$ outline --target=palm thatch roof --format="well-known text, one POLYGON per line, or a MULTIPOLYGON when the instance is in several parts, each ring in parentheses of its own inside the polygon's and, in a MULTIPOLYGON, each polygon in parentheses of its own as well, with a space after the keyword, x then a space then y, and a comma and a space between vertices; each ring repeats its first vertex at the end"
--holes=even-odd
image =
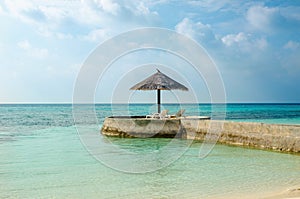
POLYGON ((172 79, 166 75, 162 73, 157 69, 157 72, 151 76, 131 87, 130 90, 181 90, 188 91, 188 88, 183 85, 172 79))

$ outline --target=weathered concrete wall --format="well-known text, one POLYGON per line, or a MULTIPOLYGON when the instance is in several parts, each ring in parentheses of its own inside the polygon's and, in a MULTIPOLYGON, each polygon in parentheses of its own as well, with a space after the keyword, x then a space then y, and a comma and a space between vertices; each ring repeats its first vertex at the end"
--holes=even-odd
POLYGON ((208 139, 213 139, 217 138, 219 143, 223 143, 227 144, 236 145, 249 146, 257 148, 270 149, 278 151, 293 152, 300 152, 300 125, 291 125, 269 124, 261 123, 239 122, 226 121, 224 122, 220 121, 206 120, 186 120, 182 119, 181 122, 185 129, 186 133, 184 138, 189 139, 201 140, 208 139))
POLYGON ((139 137, 143 138, 152 137, 173 137, 177 135, 181 130, 180 119, 164 120, 157 119, 135 118, 106 118, 103 124, 101 132, 105 135, 109 136, 126 137, 139 137))
POLYGON ((259 123, 237 122, 227 121, 203 120, 187 118, 162 120, 158 119, 134 118, 106 118, 101 131, 105 135, 109 136, 128 137, 172 137, 176 136, 184 139, 207 140, 213 140, 217 139, 219 143, 223 143, 233 145, 248 146, 257 148, 270 149, 279 151, 300 153, 300 125, 289 125, 269 124, 259 123))

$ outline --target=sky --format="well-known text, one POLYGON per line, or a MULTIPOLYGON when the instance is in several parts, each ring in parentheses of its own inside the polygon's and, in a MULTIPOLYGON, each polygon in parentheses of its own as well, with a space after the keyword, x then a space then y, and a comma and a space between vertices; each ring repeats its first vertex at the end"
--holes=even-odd
MULTIPOLYGON (((20 0, 0 0, 0 103, 72 103, 74 86, 79 72, 89 55, 103 42, 127 31, 145 27, 156 27, 170 29, 186 36, 200 44, 215 63, 223 80, 227 102, 278 102, 287 103, 300 101, 300 1, 296 0, 245 1, 235 0, 188 0, 182 1, 160 0, 147 0, 143 1, 127 0, 20 0)), ((141 75, 128 75, 123 77, 129 84, 111 82, 109 77, 100 81, 95 95, 97 102, 111 102, 112 96, 118 96, 113 102, 155 102, 155 92, 146 92, 130 91, 121 87, 118 94, 112 92, 112 83, 114 88, 119 88, 120 84, 128 86, 132 83, 136 83, 155 72, 155 67, 150 66, 149 57, 160 57, 169 58, 174 63, 162 62, 160 68, 171 77, 190 85, 189 89, 196 93, 196 98, 191 101, 192 95, 175 91, 161 93, 166 102, 176 102, 176 95, 185 102, 210 102, 209 93, 205 87, 205 80, 198 80, 202 77, 189 78, 187 73, 183 73, 183 77, 177 76, 168 64, 179 64, 180 60, 175 61, 171 56, 160 52, 145 52, 140 55, 136 53, 123 58, 118 64, 128 66, 120 70, 119 66, 111 66, 110 74, 115 74, 119 71, 141 73, 141 75), (146 63, 141 63, 141 58, 146 63)), ((160 59, 154 62, 159 65, 160 59)))

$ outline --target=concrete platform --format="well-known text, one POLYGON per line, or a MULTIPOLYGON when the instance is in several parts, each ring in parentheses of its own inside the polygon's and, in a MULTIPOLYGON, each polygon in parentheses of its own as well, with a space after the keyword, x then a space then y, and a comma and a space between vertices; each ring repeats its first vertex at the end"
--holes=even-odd
POLYGON ((127 137, 151 138, 151 137, 172 138, 174 137, 184 139, 202 140, 207 140, 207 137, 213 137, 217 139, 219 143, 242 146, 274 150, 276 151, 300 153, 300 125, 268 124, 260 123, 244 122, 222 121, 212 120, 208 117, 198 116, 192 116, 176 118, 160 119, 146 118, 146 116, 115 116, 106 118, 101 129, 101 133, 106 136, 127 137))
POLYGON ((176 118, 164 119, 146 118, 146 116, 116 116, 112 117, 107 117, 104 122, 101 130, 102 134, 107 136, 128 137, 133 137, 148 138, 153 137, 172 138, 176 136, 178 137, 181 132, 181 123, 180 119, 176 118))

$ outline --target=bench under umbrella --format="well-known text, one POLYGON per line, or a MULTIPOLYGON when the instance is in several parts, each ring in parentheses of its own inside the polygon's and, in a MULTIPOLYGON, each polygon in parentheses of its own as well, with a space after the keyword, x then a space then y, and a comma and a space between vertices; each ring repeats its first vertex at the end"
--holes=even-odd
POLYGON ((161 110, 160 105, 160 91, 163 90, 179 90, 188 91, 188 88, 183 85, 172 79, 166 75, 162 73, 157 69, 156 68, 157 72, 149 77, 130 88, 130 90, 157 90, 157 98, 158 112, 159 114, 161 110))

